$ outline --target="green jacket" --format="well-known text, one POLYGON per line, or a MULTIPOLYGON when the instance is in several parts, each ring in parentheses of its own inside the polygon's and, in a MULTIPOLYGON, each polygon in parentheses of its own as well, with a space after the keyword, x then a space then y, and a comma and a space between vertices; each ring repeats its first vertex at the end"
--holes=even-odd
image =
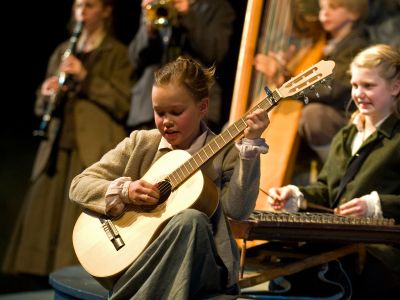
MULTIPOLYGON (((367 139, 362 146, 363 147, 377 139, 379 134, 383 135, 383 139, 377 143, 377 144, 369 154, 352 180, 347 184, 341 198, 340 203, 377 191, 380 198, 383 217, 395 219, 396 224, 400 224, 400 119, 392 114, 381 125, 376 132, 367 139)), ((351 150, 351 144, 357 131, 356 126, 352 124, 345 127, 337 133, 332 142, 330 152, 328 158, 319 175, 316 183, 305 187, 299 187, 303 193, 305 198, 312 202, 332 207, 332 203, 337 192, 340 181, 344 174, 347 167, 350 162, 357 154, 352 157, 351 150)), ((400 273, 400 249, 386 245, 380 244, 376 244, 367 246, 368 251, 386 264, 392 269, 400 273)))
MULTIPOLYGON (((383 134, 383 139, 374 148, 369 154, 355 176, 346 186, 340 201, 342 203, 361 196, 377 191, 381 200, 382 211, 385 218, 394 218, 396 223, 400 223, 400 119, 392 115, 378 128, 378 130, 365 141, 362 147, 378 138, 378 134, 383 134)), ((337 192, 340 181, 344 174, 350 161, 358 155, 351 156, 351 144, 354 137, 357 132, 356 126, 352 124, 342 129, 334 138, 332 142, 330 152, 328 158, 319 175, 316 183, 306 187, 299 187, 307 200, 332 207, 332 202, 337 192)))

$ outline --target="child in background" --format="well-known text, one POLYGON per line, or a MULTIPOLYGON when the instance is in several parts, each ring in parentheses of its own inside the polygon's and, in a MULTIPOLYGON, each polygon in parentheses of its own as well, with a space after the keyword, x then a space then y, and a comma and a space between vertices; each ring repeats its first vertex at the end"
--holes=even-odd
MULTIPOLYGON (((335 61, 335 66, 333 79, 330 83, 331 89, 326 88, 318 89, 319 97, 309 94, 309 104, 304 106, 299 126, 300 135, 311 149, 315 151, 322 162, 325 162, 332 138, 348 121, 346 113, 351 91, 347 69, 353 57, 362 49, 368 45, 368 37, 363 22, 368 12, 368 0, 319 0, 320 8, 318 18, 326 34, 326 44, 322 59, 335 61)), ((279 55, 273 53, 267 54, 257 54, 254 61, 256 70, 265 74, 266 81, 270 82, 272 78, 278 78, 277 86, 281 85, 290 74, 286 67, 291 57, 296 51, 291 46, 286 53, 279 55)))

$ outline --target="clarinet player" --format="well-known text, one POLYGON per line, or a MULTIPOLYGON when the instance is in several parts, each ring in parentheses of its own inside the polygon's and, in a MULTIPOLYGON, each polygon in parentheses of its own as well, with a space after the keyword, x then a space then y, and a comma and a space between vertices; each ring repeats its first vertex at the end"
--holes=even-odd
POLYGON ((55 50, 49 59, 46 77, 38 91, 35 107, 35 113, 42 118, 54 92, 58 90, 62 93, 62 101, 58 101, 47 125, 45 138, 40 143, 33 167, 29 185, 12 235, 2 269, 7 273, 25 273, 45 278, 49 273, 61 267, 77 263, 71 240, 73 225, 81 212, 80 208, 69 200, 68 193, 72 178, 83 171, 86 167, 99 160, 103 154, 115 146, 126 134, 123 124, 129 109, 131 82, 131 67, 128 59, 127 48, 110 34, 113 7, 111 0, 75 0, 72 7, 71 24, 84 24, 75 45, 73 38, 61 43, 55 50), (60 76, 64 76, 68 79, 65 84, 60 76))

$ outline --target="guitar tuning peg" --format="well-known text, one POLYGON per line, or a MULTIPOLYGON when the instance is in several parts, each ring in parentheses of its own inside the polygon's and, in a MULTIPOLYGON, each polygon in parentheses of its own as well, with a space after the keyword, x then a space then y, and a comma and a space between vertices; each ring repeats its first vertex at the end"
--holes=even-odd
POLYGON ((331 90, 332 89, 331 85, 330 85, 328 80, 324 79, 319 82, 324 85, 329 89, 331 90))
POLYGON ((315 91, 315 94, 318 99, 320 97, 319 93, 316 88, 315 85, 311 85, 313 86, 310 86, 310 90, 313 91, 315 91))
POLYGON ((303 98, 304 103, 307 104, 308 104, 309 100, 307 96, 305 95, 304 91, 302 91, 299 93, 299 97, 302 98, 303 98))
POLYGON ((308 98, 304 92, 305 91, 301 91, 299 94, 299 97, 302 98, 303 98, 304 103, 307 104, 308 104, 308 98))

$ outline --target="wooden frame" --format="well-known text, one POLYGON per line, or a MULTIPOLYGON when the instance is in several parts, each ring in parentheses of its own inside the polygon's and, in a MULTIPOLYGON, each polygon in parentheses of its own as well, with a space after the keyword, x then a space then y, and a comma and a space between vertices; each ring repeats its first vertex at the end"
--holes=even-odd
MULTIPOLYGON (((292 177, 297 152, 299 147, 298 126, 300 120, 303 104, 297 100, 285 100, 280 103, 270 114, 271 123, 263 135, 270 147, 269 154, 261 156, 261 172, 260 189, 267 190, 273 186, 280 186, 288 184, 292 177)), ((249 0, 247 6, 238 61, 237 71, 232 100, 229 123, 232 123, 246 112, 254 99, 250 99, 251 91, 250 92, 252 76, 255 71, 253 67, 253 60, 257 50, 257 44, 260 25, 261 27, 262 12, 264 5, 264 0, 249 0)), ((256 209, 269 209, 268 205, 265 200, 265 195, 261 192, 258 197, 256 209)))

